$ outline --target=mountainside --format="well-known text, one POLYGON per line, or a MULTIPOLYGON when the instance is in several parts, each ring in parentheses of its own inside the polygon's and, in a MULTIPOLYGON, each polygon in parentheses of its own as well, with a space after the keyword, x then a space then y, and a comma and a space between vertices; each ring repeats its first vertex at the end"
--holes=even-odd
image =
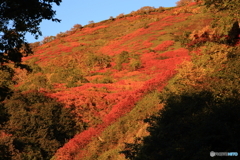
MULTIPOLYGON (((195 24, 198 19, 194 18, 186 24, 186 19, 191 19, 193 13, 184 13, 174 14, 174 10, 169 10, 158 12, 152 12, 148 14, 140 13, 145 10, 139 12, 139 14, 126 16, 112 20, 107 20, 75 31, 69 34, 51 41, 38 47, 33 55, 23 59, 29 63, 33 61, 40 67, 42 71, 28 76, 23 80, 24 84, 20 85, 19 88, 29 88, 41 90, 46 90, 47 94, 57 99, 68 107, 74 107, 74 113, 79 122, 83 123, 87 126, 86 130, 76 135, 57 152, 57 156, 65 158, 77 153, 82 149, 94 138, 101 137, 105 143, 112 141, 119 145, 123 145, 124 139, 116 136, 124 136, 134 135, 131 132, 127 134, 128 130, 135 128, 132 132, 136 132, 143 127, 139 124, 135 127, 135 122, 119 132, 111 130, 108 134, 113 134, 107 138, 101 136, 101 132, 109 130, 109 127, 121 117, 130 112, 133 108, 137 109, 136 103, 145 97, 148 108, 145 106, 139 111, 135 111, 135 120, 141 122, 146 116, 154 113, 159 107, 157 97, 154 98, 148 94, 154 92, 161 91, 168 81, 176 72, 176 67, 185 60, 189 60, 188 50, 180 47, 180 43, 174 41, 173 34, 181 34, 182 30, 195 24), (146 94, 150 97, 146 99, 146 94), (141 110, 146 110, 144 114, 141 110), (38 80, 40 85, 36 84, 38 80), (111 132, 116 132, 115 135, 111 132), (153 99, 155 103, 151 102, 153 99)), ((117 153, 119 151, 118 147, 114 152, 116 158, 112 159, 119 159, 117 153)), ((130 118, 123 123, 128 123, 134 119, 130 118)), ((125 124, 118 124, 119 128, 125 124)), ((82 151, 81 155, 88 154, 82 151)), ((109 145, 108 149, 114 149, 109 145)), ((103 147, 97 146, 98 150, 103 147)))
MULTIPOLYGON (((200 37, 204 34, 210 32, 209 26, 212 20, 210 12, 205 12, 203 8, 195 3, 191 3, 185 6, 169 8, 161 8, 144 7, 132 13, 96 23, 91 23, 85 26, 76 25, 69 31, 50 37, 45 38, 40 46, 34 47, 34 54, 23 58, 23 63, 28 65, 30 72, 25 69, 15 69, 14 82, 14 90, 24 93, 39 92, 58 101, 65 108, 71 109, 71 116, 76 123, 76 131, 62 147, 58 149, 52 159, 67 160, 73 159, 90 160, 96 159, 103 160, 124 160, 126 155, 118 153, 127 149, 126 144, 137 143, 137 139, 149 135, 147 128, 150 124, 144 123, 144 119, 157 114, 159 110, 163 108, 164 103, 160 103, 161 97, 168 96, 167 92, 180 95, 185 91, 208 89, 215 92, 213 85, 209 83, 207 77, 211 77, 216 70, 225 70, 220 68, 226 64, 225 60, 230 49, 224 45, 219 44, 214 47, 206 45, 195 50, 186 47, 182 44, 193 45, 199 42, 190 36, 191 32, 200 37), (202 55, 201 51, 205 49, 205 53, 218 48, 222 48, 221 54, 214 55, 210 58, 203 57, 197 58, 196 55, 202 55), (200 60, 195 63, 194 59, 200 60), (191 37, 184 37, 184 34, 191 37)), ((221 79, 212 78, 211 80, 221 84, 221 79)))

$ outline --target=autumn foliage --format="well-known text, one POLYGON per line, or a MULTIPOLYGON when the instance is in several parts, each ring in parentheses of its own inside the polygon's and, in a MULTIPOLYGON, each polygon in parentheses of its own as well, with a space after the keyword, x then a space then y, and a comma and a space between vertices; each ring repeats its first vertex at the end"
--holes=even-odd
MULTIPOLYGON (((15 69, 14 75, 9 75, 4 72, 0 73, 6 78, 1 81, 1 84, 8 85, 22 93, 29 93, 33 90, 42 96, 46 96, 47 99, 56 100, 62 110, 66 110, 70 111, 71 119, 75 122, 74 127, 78 127, 78 131, 74 135, 66 135, 68 141, 62 142, 53 147, 54 151, 49 151, 49 156, 53 156, 53 159, 62 160, 83 159, 90 156, 90 160, 100 156, 107 157, 103 152, 108 146, 119 147, 123 147, 124 141, 130 136, 125 133, 116 133, 115 137, 119 137, 119 145, 112 143, 109 146, 112 137, 105 134, 105 139, 100 138, 106 130, 111 131, 115 128, 121 128, 121 126, 115 126, 119 120, 135 110, 137 105, 141 100, 145 99, 148 94, 155 92, 160 93, 174 76, 178 73, 177 69, 181 63, 188 64, 187 61, 190 61, 189 50, 181 47, 179 43, 174 36, 189 26, 185 26, 185 20, 189 18, 193 18, 197 12, 178 12, 181 14, 174 14, 176 9, 155 8, 147 6, 140 9, 129 14, 120 14, 118 17, 96 23, 92 22, 85 26, 78 24, 74 25, 70 30, 55 36, 45 37, 43 41, 31 45, 34 49, 34 54, 23 58, 23 63, 29 65, 29 71, 19 69, 15 69), (96 144, 96 146, 106 146, 103 151, 91 144, 96 144), (15 83, 4 83, 11 78, 15 83)), ((210 38, 212 31, 206 27, 203 32, 198 31, 192 32, 191 37, 193 41, 201 40, 204 38, 210 38)), ((8 132, 1 131, 2 142, 9 141, 11 136, 8 132)), ((153 109, 159 108, 158 98, 155 98, 156 104, 148 107, 149 113, 153 113, 153 109)), ((137 115, 141 121, 148 116, 145 112, 140 109, 137 115)), ((111 153, 110 157, 117 153, 121 149, 117 148, 115 152, 111 153)), ((144 103, 151 104, 151 98, 148 99, 144 103)), ((195 24, 195 19, 192 20, 191 26, 195 24)), ((41 102, 36 101, 36 107, 41 102)), ((126 129, 130 130, 133 125, 126 129)), ((26 155, 27 151, 21 154, 26 155)), ((128 122, 132 120, 126 118, 128 122)), ((133 133, 137 133, 136 128, 133 133)), ((66 129, 63 126, 65 134, 66 129)), ((35 114, 35 110, 31 111, 35 114)), ((7 146, 11 149, 11 145, 7 146)), ((119 159, 115 157, 111 159, 119 159)))

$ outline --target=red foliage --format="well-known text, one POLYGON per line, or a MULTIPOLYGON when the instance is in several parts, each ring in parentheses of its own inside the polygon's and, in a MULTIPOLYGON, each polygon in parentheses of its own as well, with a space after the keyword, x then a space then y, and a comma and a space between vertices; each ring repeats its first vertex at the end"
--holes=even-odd
POLYGON ((166 49, 174 44, 174 41, 168 40, 170 41, 165 41, 154 48, 155 51, 162 51, 166 50, 166 49))
POLYGON ((89 128, 89 129, 84 131, 80 134, 77 135, 67 143, 61 148, 57 151, 56 156, 58 160, 72 160, 78 152, 76 151, 82 148, 90 142, 91 138, 99 134, 104 128, 102 127, 100 128, 89 128))
POLYGON ((197 2, 192 2, 187 5, 189 6, 193 6, 197 4, 197 2))
MULTIPOLYGON (((122 44, 127 44, 128 42, 133 40, 134 38, 143 36, 144 37, 155 30, 162 30, 160 29, 170 24, 162 24, 158 22, 154 22, 156 23, 150 23, 151 27, 144 29, 146 28, 141 28, 131 33, 115 39, 105 46, 100 49, 99 52, 104 53, 111 55, 119 54, 120 53, 125 50, 131 51, 135 50, 139 50, 147 48, 152 45, 151 41, 148 41, 142 42, 142 40, 134 41, 134 47, 125 45, 122 44), (162 25, 159 25, 160 24, 162 25)), ((161 35, 164 34, 163 32, 159 34, 161 35)))
MULTIPOLYGON (((104 129, 106 127, 111 124, 115 121, 120 117, 129 112, 134 106, 136 102, 140 99, 148 92, 155 89, 161 90, 165 85, 168 79, 172 77, 176 73, 175 69, 178 64, 185 60, 189 58, 188 54, 188 50, 182 48, 177 50, 163 53, 164 56, 168 56, 170 58, 161 60, 160 59, 156 59, 159 55, 155 53, 147 53, 142 56, 142 59, 144 63, 144 67, 136 73, 143 73, 148 74, 152 76, 152 78, 144 82, 138 83, 131 81, 120 81, 114 84, 86 84, 80 87, 73 88, 68 91, 60 92, 51 95, 56 97, 67 105, 75 104, 76 108, 81 110, 81 105, 85 104, 89 104, 90 114, 101 112, 97 115, 103 119, 102 123, 93 128, 92 127, 85 131, 77 135, 67 143, 62 148, 58 150, 57 154, 57 159, 62 159, 66 160, 71 159, 86 145, 90 142, 92 137, 98 136, 104 129), (91 97, 98 99, 95 108, 91 106, 91 97), (107 91, 101 91, 102 86, 103 87, 107 88, 107 91), (155 68, 154 70, 150 69, 154 66, 155 68), (102 109, 100 112, 98 109, 102 109)), ((83 115, 77 114, 81 117, 83 115)), ((124 74, 123 70, 121 74, 124 74)))
POLYGON ((179 49, 172 51, 165 52, 161 54, 161 56, 166 57, 188 57, 188 50, 184 48, 179 48, 179 49))
MULTIPOLYGON (((90 142, 92 138, 99 135, 106 127, 114 122, 120 117, 132 110, 136 103, 148 92, 155 89, 160 90, 164 87, 168 79, 172 77, 175 73, 175 68, 185 60, 189 59, 188 50, 184 49, 181 49, 169 51, 159 54, 160 53, 149 52, 149 47, 152 47, 153 43, 157 38, 166 33, 158 31, 170 25, 173 22, 181 20, 182 21, 186 16, 182 15, 180 17, 170 15, 152 23, 148 24, 148 28, 140 28, 130 33, 111 40, 106 45, 98 47, 94 52, 98 52, 112 56, 120 53, 123 51, 129 51, 129 53, 135 53, 141 55, 142 68, 141 68, 134 72, 130 72, 127 70, 117 71, 112 68, 108 68, 115 82, 111 84, 96 84, 86 83, 81 86, 66 89, 65 84, 54 84, 54 93, 48 93, 49 96, 56 98, 61 102, 65 104, 65 107, 73 107, 73 111, 77 117, 77 120, 87 122, 90 128, 77 135, 56 152, 56 159, 69 160, 73 160, 80 151, 90 142), (100 121, 96 124, 90 120, 93 117, 100 121), (128 78, 130 77, 139 77, 138 81, 128 78)), ((81 36, 81 40, 88 39, 88 37, 83 35, 90 35, 94 33, 99 29, 109 27, 107 26, 98 26, 91 28, 84 28, 70 36, 60 38, 65 43, 53 44, 57 42, 50 42, 39 47, 36 55, 39 59, 38 63, 51 63, 57 66, 61 65, 62 66, 65 62, 64 56, 59 56, 54 61, 51 57, 65 53, 72 53, 73 56, 72 48, 81 45, 88 45, 90 46, 85 48, 91 48, 91 44, 80 44, 76 39, 81 36)), ((174 41, 164 41, 153 49, 159 51, 167 50, 170 46, 174 44, 174 41)), ((112 23, 116 24, 122 21, 132 21, 139 17, 128 17, 130 18, 119 19, 112 22, 112 23)), ((106 69, 96 70, 91 73, 107 73, 106 69)), ((115 62, 110 62, 113 67, 115 62)), ((89 75, 90 79, 95 77, 89 75)))
POLYGON ((12 136, 13 135, 3 132, 5 131, 0 131, 0 139, 4 139, 4 138, 12 136))

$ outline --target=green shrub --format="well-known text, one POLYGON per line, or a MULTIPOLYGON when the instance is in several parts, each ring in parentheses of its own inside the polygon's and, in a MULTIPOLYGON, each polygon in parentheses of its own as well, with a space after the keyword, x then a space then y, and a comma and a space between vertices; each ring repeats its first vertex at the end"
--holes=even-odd
POLYGON ((129 60, 130 56, 128 52, 126 51, 122 51, 121 53, 117 55, 115 60, 116 62, 116 66, 114 67, 118 70, 121 70, 122 68, 122 64, 125 63, 129 63, 129 60))
POLYGON ((39 59, 38 57, 36 57, 32 58, 32 59, 28 61, 27 65, 29 66, 30 70, 31 73, 35 73, 42 72, 42 68, 36 63, 39 59))
POLYGON ((0 78, 1 76, 0 83, 0 87, 8 87, 13 84, 12 79, 14 75, 14 73, 13 69, 8 66, 0 66, 0 78))
POLYGON ((97 78, 90 82, 93 83, 113 83, 113 78, 110 76, 105 76, 101 78, 97 78))
POLYGON ((84 64, 85 62, 86 67, 93 69, 95 67, 100 67, 100 69, 107 68, 110 66, 111 59, 110 56, 102 54, 97 55, 97 54, 92 53, 88 53, 84 56, 86 56, 85 59, 84 64))
POLYGON ((122 51, 120 54, 116 55, 115 62, 116 62, 115 69, 120 70, 122 70, 123 66, 124 63, 128 63, 130 64, 126 65, 126 69, 128 69, 132 71, 136 70, 137 69, 141 68, 142 64, 140 58, 141 57, 137 54, 131 53, 133 54, 131 54, 126 51, 122 51))
POLYGON ((145 29, 149 28, 149 26, 146 22, 145 24, 144 22, 143 27, 145 29))
POLYGON ((131 59, 129 65, 131 71, 133 71, 142 67, 142 64, 140 59, 139 58, 137 59, 131 59))
POLYGON ((87 83, 89 82, 84 76, 81 70, 77 67, 75 67, 75 64, 73 64, 63 67, 59 67, 55 69, 53 73, 49 73, 48 79, 47 79, 50 84, 55 83, 65 83, 69 88, 72 87, 80 86, 83 83, 87 83))
POLYGON ((67 86, 68 88, 80 86, 81 83, 88 83, 89 81, 85 78, 84 77, 84 76, 80 74, 81 75, 76 75, 69 77, 68 77, 67 81, 68 79, 67 86))
POLYGON ((176 42, 180 42, 182 46, 188 46, 186 45, 190 42, 189 35, 192 33, 188 31, 186 32, 185 30, 182 35, 176 35, 175 34, 174 39, 176 42))
POLYGON ((48 89, 52 89, 52 85, 45 75, 42 73, 30 73, 27 77, 26 81, 21 85, 20 86, 19 88, 24 91, 29 90, 38 90, 42 88, 48 89))
MULTIPOLYGON (((14 83, 12 80, 14 75, 14 70, 8 66, 4 65, 2 66, 0 66, 0 78, 1 76, 0 81, 0 102, 4 100, 5 98, 11 94, 11 88, 13 87, 14 83)), ((2 112, 1 110, 0 108, 0 112, 2 112)))
POLYGON ((155 10, 160 13, 161 13, 165 11, 165 8, 161 6, 155 10))

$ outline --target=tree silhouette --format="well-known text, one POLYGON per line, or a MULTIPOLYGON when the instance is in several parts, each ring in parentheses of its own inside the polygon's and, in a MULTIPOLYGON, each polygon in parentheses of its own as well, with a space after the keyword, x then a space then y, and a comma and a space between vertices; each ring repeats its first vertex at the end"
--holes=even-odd
POLYGON ((41 33, 39 26, 43 19, 50 20, 57 22, 60 22, 60 20, 55 18, 54 17, 56 13, 52 8, 53 3, 60 6, 61 0, 24 0, 20 1, 16 0, 0 0, 0 64, 12 62, 16 65, 20 65, 21 59, 24 55, 25 56, 32 52, 29 46, 25 39, 25 34, 30 33, 37 38, 41 33))
POLYGON ((9 137, 0 137, 0 149, 2 148, 9 152, 0 152, 0 157, 8 157, 11 159, 50 159, 54 154, 58 148, 62 146, 65 142, 73 137, 76 133, 77 126, 74 117, 71 113, 71 109, 65 108, 62 104, 51 98, 46 96, 42 93, 36 91, 32 91, 25 93, 21 93, 15 92, 10 99, 6 100, 5 105, 0 107, 5 107, 5 113, 1 113, 1 116, 8 113, 8 121, 1 127, 3 132, 8 133, 9 137), (5 139, 7 138, 13 139, 12 141, 5 139))
MULTIPOLYGON (((239 129, 240 125, 238 115, 240 111, 240 102, 238 98, 231 98, 224 101, 216 101, 213 97, 212 93, 208 92, 202 92, 198 93, 194 93, 190 94, 188 93, 180 95, 171 95, 167 100, 165 108, 156 115, 146 120, 150 125, 148 130, 151 134, 143 139, 143 144, 141 147, 137 144, 130 146, 125 147, 125 156, 133 160, 155 160, 164 159, 168 160, 177 159, 210 159, 210 151, 221 152, 237 152, 240 148, 239 129)), ((214 157, 218 159, 222 157, 214 157)))

